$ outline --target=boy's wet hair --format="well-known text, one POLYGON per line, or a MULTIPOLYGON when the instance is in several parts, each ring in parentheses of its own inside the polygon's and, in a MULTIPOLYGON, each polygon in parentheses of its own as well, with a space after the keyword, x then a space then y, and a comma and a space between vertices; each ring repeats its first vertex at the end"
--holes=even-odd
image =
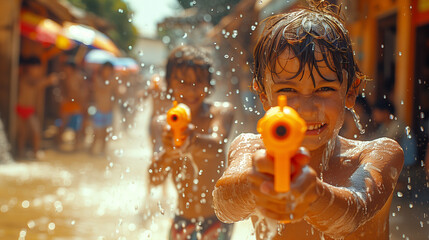
POLYGON ((343 70, 347 71, 347 90, 351 87, 357 89, 365 76, 361 73, 355 60, 348 32, 344 26, 344 22, 340 17, 340 7, 330 4, 326 1, 309 1, 311 7, 307 8, 298 8, 286 14, 280 14, 264 19, 265 26, 261 35, 254 49, 254 66, 253 77, 259 93, 265 93, 264 80, 266 70, 271 72, 272 76, 279 74, 276 70, 276 65, 281 54, 286 50, 290 50, 298 59, 300 64, 298 70, 291 79, 298 77, 302 79, 306 65, 308 66, 313 83, 315 86, 315 80, 313 74, 313 67, 323 79, 329 81, 333 81, 332 79, 328 79, 320 73, 318 62, 324 61, 329 69, 336 73, 338 80, 343 84, 343 70), (323 59, 316 59, 315 54, 315 50, 320 51, 323 59))
POLYGON ((191 46, 185 45, 176 48, 170 53, 167 61, 166 74, 166 78, 167 86, 169 87, 171 83, 172 72, 176 69, 180 69, 184 70, 187 69, 191 69, 196 72, 197 80, 204 82, 210 83, 212 75, 210 69, 212 65, 212 61, 209 56, 209 55, 205 50, 191 46))

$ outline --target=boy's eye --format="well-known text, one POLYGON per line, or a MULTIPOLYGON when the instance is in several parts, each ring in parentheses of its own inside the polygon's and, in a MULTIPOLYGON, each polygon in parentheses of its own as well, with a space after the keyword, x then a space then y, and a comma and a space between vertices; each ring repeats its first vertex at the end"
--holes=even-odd
POLYGON ((279 90, 278 89, 277 93, 284 92, 296 92, 296 90, 292 88, 283 88, 279 90))
POLYGON ((325 92, 332 91, 336 91, 336 89, 329 87, 322 87, 318 89, 315 91, 320 92, 325 92))

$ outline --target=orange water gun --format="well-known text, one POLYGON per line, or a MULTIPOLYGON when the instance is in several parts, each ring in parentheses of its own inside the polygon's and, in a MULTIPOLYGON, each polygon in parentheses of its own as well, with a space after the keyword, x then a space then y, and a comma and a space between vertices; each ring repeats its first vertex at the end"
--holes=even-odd
POLYGON ((177 101, 173 101, 173 106, 167 113, 167 123, 170 125, 173 132, 174 140, 174 146, 178 147, 182 146, 186 139, 185 131, 191 121, 191 116, 189 107, 184 104, 178 104, 177 101))
POLYGON ((291 172, 291 157, 294 156, 301 145, 307 129, 306 123, 298 114, 294 109, 286 105, 287 101, 286 96, 282 95, 278 97, 278 106, 272 108, 268 110, 263 118, 258 121, 257 130, 261 135, 263 141, 268 155, 274 158, 274 189, 278 192, 287 192, 290 190, 291 172))

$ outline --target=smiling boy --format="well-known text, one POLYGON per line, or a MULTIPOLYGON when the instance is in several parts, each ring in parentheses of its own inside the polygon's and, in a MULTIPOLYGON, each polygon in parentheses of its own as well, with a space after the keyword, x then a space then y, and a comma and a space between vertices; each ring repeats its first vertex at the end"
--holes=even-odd
POLYGON ((349 37, 342 21, 333 10, 335 6, 328 4, 325 0, 306 8, 296 9, 289 13, 272 16, 265 20, 265 27, 254 50, 254 84, 265 110, 277 105, 277 96, 286 94, 288 105, 296 110, 307 123, 307 131, 301 148, 291 160, 300 163, 307 162, 298 160, 308 158, 310 162, 291 170, 296 173, 292 178, 290 191, 286 193, 277 193, 273 187, 273 160, 267 154, 260 135, 243 134, 236 138, 231 145, 228 156, 229 166, 217 183, 213 195, 215 212, 220 220, 226 222, 235 222, 251 217, 254 223, 257 239, 265 239, 272 233, 275 239, 389 239, 389 210, 395 185, 403 163, 403 151, 394 140, 383 138, 372 141, 355 141, 340 137, 338 133, 343 123, 346 108, 353 107, 363 75, 355 62, 349 37), (279 228, 268 234, 266 230, 266 224, 275 220, 279 224, 279 228))

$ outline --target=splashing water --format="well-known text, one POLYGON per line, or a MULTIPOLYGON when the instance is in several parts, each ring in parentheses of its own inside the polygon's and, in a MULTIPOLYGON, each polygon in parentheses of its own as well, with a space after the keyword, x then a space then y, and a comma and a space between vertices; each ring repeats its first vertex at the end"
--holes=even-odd
POLYGON ((337 137, 334 137, 329 140, 328 140, 326 148, 324 151, 322 158, 322 161, 320 165, 320 178, 323 182, 323 172, 328 170, 329 160, 332 157, 334 148, 335 148, 336 138, 337 137))
POLYGON ((258 218, 257 222, 255 224, 255 230, 259 228, 260 228, 260 233, 259 239, 264 239, 264 234, 266 233, 267 240, 268 239, 272 239, 274 238, 281 227, 281 224, 280 224, 275 220, 268 218, 264 217, 260 211, 256 209, 256 215, 258 218))
POLYGON ((364 134, 365 132, 365 130, 360 122, 360 118, 354 109, 355 108, 348 108, 346 107, 351 113, 353 117, 355 124, 358 129, 360 134, 364 134))

